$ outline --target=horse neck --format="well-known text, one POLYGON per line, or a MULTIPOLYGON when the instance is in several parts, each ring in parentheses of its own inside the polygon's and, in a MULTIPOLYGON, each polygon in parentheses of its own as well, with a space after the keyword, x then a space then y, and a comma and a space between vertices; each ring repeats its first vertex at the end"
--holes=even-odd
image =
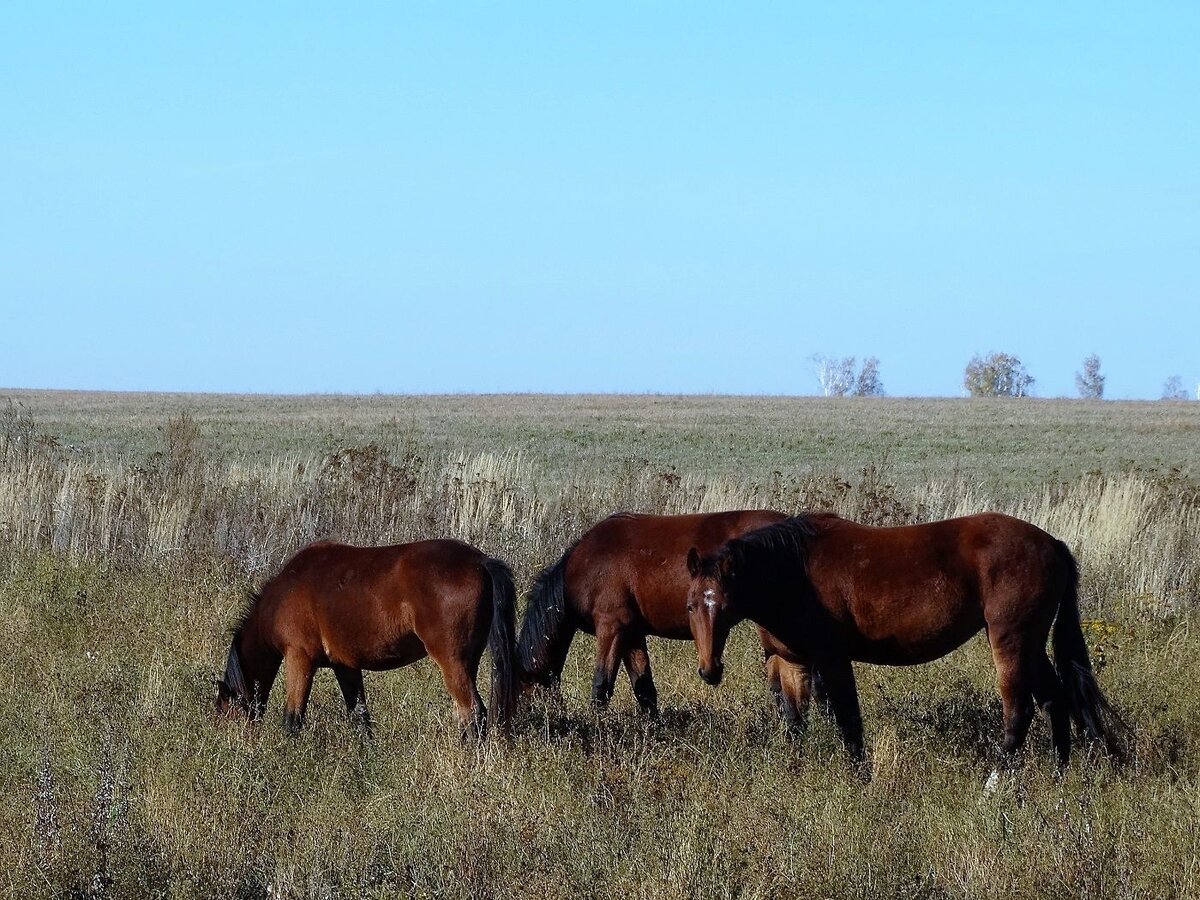
POLYGON ((803 640, 803 620, 810 617, 814 591, 807 574, 805 561, 801 559, 789 560, 783 565, 773 565, 760 569, 761 574, 741 586, 735 600, 742 615, 760 625, 793 648, 799 648, 803 640))

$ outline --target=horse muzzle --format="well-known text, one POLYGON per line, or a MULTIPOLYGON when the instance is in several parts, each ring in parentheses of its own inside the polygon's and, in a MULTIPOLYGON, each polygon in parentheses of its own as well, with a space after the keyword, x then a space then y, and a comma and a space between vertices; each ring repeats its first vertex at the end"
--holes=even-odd
POLYGON ((722 680, 724 672, 724 667, 723 663, 718 663, 706 670, 702 667, 698 668, 698 673, 701 679, 706 683, 712 686, 716 686, 720 684, 722 680))

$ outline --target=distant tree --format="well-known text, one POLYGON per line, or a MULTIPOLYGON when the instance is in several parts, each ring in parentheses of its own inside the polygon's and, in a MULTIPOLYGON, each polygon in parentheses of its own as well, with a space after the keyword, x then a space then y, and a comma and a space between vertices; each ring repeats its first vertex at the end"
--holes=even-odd
POLYGON ((1075 373, 1075 381, 1080 397, 1086 399, 1102 399, 1106 377, 1100 371, 1100 358, 1095 354, 1090 354, 1083 362, 1083 371, 1075 373))
POLYGON ((882 382, 879 376, 879 360, 875 356, 864 359, 861 369, 855 374, 856 357, 835 358, 817 354, 810 358, 824 396, 882 396, 884 391, 882 382))
POLYGON ((868 357, 863 363, 856 380, 853 392, 854 396, 883 396, 885 391, 879 375, 879 360, 875 357, 868 357))
POLYGON ((855 382, 854 373, 855 357, 848 357, 840 359, 817 354, 811 358, 824 396, 844 396, 850 392, 855 382))
POLYGON ((1189 399, 1188 394, 1184 388, 1181 377, 1177 375, 1173 375, 1168 378, 1164 384, 1161 399, 1166 400, 1185 400, 1189 399))
POLYGON ((1008 353, 992 352, 985 357, 973 356, 964 372, 964 387, 972 397, 996 397, 1000 396, 1023 397, 1028 395, 1034 383, 1034 378, 1029 375, 1019 358, 1008 353))

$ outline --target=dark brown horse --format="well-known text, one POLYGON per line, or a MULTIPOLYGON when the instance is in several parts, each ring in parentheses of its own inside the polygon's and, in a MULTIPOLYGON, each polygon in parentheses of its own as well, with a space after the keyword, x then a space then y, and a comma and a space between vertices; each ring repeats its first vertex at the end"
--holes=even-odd
MULTIPOLYGON (((690 577, 686 565, 688 549, 695 546, 705 553, 714 552, 728 540, 756 528, 783 521, 787 516, 774 511, 734 511, 717 513, 669 516, 618 513, 594 525, 555 563, 543 570, 534 582, 518 643, 518 655, 526 685, 552 685, 560 679, 572 638, 579 629, 595 635, 597 645, 592 697, 596 705, 605 705, 611 697, 619 665, 624 661, 638 705, 653 716, 657 711, 657 691, 653 682, 646 642, 648 636, 688 640, 691 636, 685 602, 690 577)), ((796 680, 788 663, 774 656, 775 651, 784 649, 763 632, 762 636, 773 691, 796 680)), ((720 681, 721 666, 710 668, 705 680, 715 685, 720 681)))
MULTIPOLYGON (((689 552, 688 612, 702 673, 720 666, 720 652, 730 628, 744 617, 771 631, 803 668, 820 668, 827 697, 849 752, 861 759, 864 737, 851 661, 893 665, 923 664, 947 654, 983 628, 989 641, 1004 707, 1004 752, 1009 755, 1022 747, 1037 703, 1049 718, 1053 750, 1063 766, 1070 756, 1072 717, 1085 734, 1119 756, 1126 728, 1100 691, 1092 671, 1077 608, 1077 565, 1067 546, 1032 524, 1001 514, 984 514, 920 525, 889 528, 867 527, 830 514, 802 515, 743 535, 711 553, 698 546, 689 552), (1053 623, 1054 665, 1044 650, 1053 623)), ((802 702, 806 701, 807 684, 801 684, 802 702)))
POLYGON ((477 736, 483 733, 488 713, 476 687, 477 670, 486 643, 492 657, 491 719, 506 726, 515 703, 514 618, 515 593, 509 567, 466 544, 451 540, 432 540, 386 547, 355 547, 326 541, 302 549, 260 590, 234 632, 224 676, 219 685, 218 710, 236 705, 259 717, 282 661, 287 660, 285 726, 294 731, 302 723, 316 668, 333 668, 349 713, 369 729, 361 671, 394 669, 432 655, 453 699, 460 724, 477 736))

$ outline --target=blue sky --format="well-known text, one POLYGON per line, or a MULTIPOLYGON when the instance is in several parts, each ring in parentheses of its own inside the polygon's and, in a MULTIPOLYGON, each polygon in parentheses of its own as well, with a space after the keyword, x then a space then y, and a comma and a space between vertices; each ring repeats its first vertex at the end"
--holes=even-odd
POLYGON ((456 5, 114 4, 6 4, 0 28, 0 386, 274 392, 585 391, 816 393, 811 355, 877 355, 889 394, 959 395, 963 367, 973 353, 1003 349, 1024 359, 1041 396, 1070 395, 1083 356, 1099 353, 1111 397, 1157 397, 1168 375, 1200 380, 1200 4, 594 4, 456 5))

